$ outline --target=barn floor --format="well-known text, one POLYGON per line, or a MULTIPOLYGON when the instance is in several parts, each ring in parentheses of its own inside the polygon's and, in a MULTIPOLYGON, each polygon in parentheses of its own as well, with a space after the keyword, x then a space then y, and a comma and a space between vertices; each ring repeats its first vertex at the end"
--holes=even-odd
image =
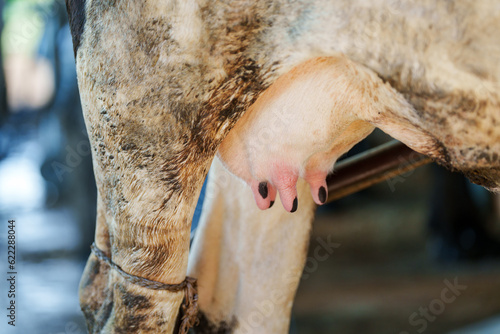
POLYGON ((292 332, 302 334, 317 333, 368 334, 393 333, 398 334, 429 333, 446 333, 460 329, 452 334, 473 334, 500 333, 500 261, 488 261, 445 264, 436 262, 429 253, 426 221, 428 213, 429 167, 422 167, 404 182, 398 183, 392 193, 387 183, 383 183, 360 194, 352 196, 334 204, 329 210, 320 210, 314 223, 308 262, 296 299, 292 332), (315 259, 313 250, 321 245, 321 240, 339 244, 328 259, 315 259), (443 302, 442 291, 450 284, 459 286, 455 297, 444 295, 447 303, 443 302), (467 326, 486 319, 487 321, 472 327, 467 326), (422 307, 430 310, 427 314, 422 307))

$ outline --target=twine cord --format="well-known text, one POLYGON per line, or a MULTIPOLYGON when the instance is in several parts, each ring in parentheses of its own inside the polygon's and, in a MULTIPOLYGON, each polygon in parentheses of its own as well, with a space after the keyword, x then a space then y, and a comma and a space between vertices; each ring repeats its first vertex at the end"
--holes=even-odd
POLYGON ((101 250, 93 242, 91 249, 94 255, 114 269, 130 283, 146 288, 156 290, 161 290, 173 292, 178 292, 184 290, 185 294, 183 303, 181 307, 182 312, 182 316, 179 329, 179 334, 186 334, 188 330, 198 323, 198 305, 197 284, 197 280, 194 278, 186 276, 185 280, 178 284, 170 284, 154 281, 125 272, 121 267, 116 264, 101 250))

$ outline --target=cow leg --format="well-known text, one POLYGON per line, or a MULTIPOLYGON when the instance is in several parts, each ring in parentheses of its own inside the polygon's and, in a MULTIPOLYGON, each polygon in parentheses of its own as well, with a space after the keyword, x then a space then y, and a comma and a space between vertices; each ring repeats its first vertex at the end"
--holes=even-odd
MULTIPOLYGON (((80 282, 79 293, 80 291, 80 305, 85 316, 90 333, 95 333, 100 331, 106 321, 113 306, 112 293, 106 284, 110 278, 109 266, 100 262, 96 255, 91 254, 88 260, 80 282)), ((109 255, 111 249, 109 235, 109 231, 106 219, 105 212, 101 197, 98 196, 96 229, 95 234, 95 245, 109 255)))
POLYGON ((202 216, 195 236, 189 261, 188 274, 194 277, 198 277, 200 310, 202 315, 202 321, 196 332, 203 333, 288 333, 292 304, 306 258, 312 220, 314 215, 315 205, 306 182, 300 180, 297 185, 297 191, 302 200, 297 211, 292 214, 287 212, 277 205, 266 211, 259 210, 248 187, 240 180, 228 172, 216 157, 210 171, 202 216))
MULTIPOLYGON (((191 194, 186 197, 166 191, 165 183, 150 177, 140 177, 140 168, 109 168, 112 172, 105 172, 99 160, 95 165, 99 194, 99 210, 96 234, 96 246, 126 273, 142 279, 167 284, 181 284, 185 279, 190 230, 190 221, 203 176, 198 177, 198 181, 194 176, 192 182, 199 181, 197 186, 183 188, 191 194), (170 198, 172 202, 165 203, 170 198)), ((148 288, 131 281, 93 253, 89 258, 81 284, 80 297, 83 310, 91 333, 172 333, 176 325, 177 316, 185 291, 167 291, 148 288)), ((94 142, 93 147, 100 146, 94 142)))
MULTIPOLYGON (((253 31, 246 18, 246 3, 241 3, 238 10, 228 5, 229 14, 236 18, 235 40, 244 44, 241 48, 228 44, 228 52, 211 53, 211 47, 206 42, 206 32, 215 30, 203 25, 202 16, 194 1, 185 5, 151 1, 141 2, 90 1, 80 10, 86 13, 83 21, 71 15, 73 23, 82 25, 83 35, 74 34, 78 80, 84 116, 92 148, 94 168, 100 203, 97 245, 100 256, 91 255, 82 281, 81 300, 91 333, 172 333, 184 293, 147 288, 139 282, 155 282, 159 285, 179 285, 186 281, 191 219, 202 184, 220 142, 232 126, 264 87, 262 75, 269 70, 259 66, 246 66, 250 60, 243 56, 233 57, 234 50, 243 50, 247 39, 239 38, 240 29, 253 31)), ((221 31, 226 32, 226 26, 221 19, 221 31)))
POLYGON ((110 1, 68 1, 76 58, 78 80, 84 116, 92 148, 94 168, 99 197, 99 217, 96 244, 103 256, 91 255, 81 283, 81 300, 91 333, 172 333, 184 293, 147 288, 139 282, 154 281, 157 285, 182 284, 186 279, 191 219, 202 184, 219 144, 234 123, 262 89, 262 66, 246 66, 250 60, 243 56, 234 57, 234 50, 243 50, 249 42, 239 34, 252 33, 255 26, 248 24, 246 2, 227 7, 236 27, 228 34, 224 19, 206 22, 196 1, 164 2, 150 1, 132 2, 110 1), (212 22, 228 37, 226 43, 213 48, 208 33, 218 36, 212 22), (227 41, 237 41, 241 47, 227 41))
MULTIPOLYGON (((201 153, 193 156, 194 161, 181 158, 186 151, 194 151, 179 143, 180 152, 175 153, 162 147, 164 140, 154 140, 155 127, 147 128, 139 135, 125 124, 136 124, 133 114, 123 123, 121 131, 127 135, 115 134, 108 122, 102 120, 103 114, 94 108, 88 108, 86 115, 92 146, 94 150, 94 165, 99 195, 99 211, 95 245, 115 264, 115 268, 95 254, 90 256, 81 285, 81 302, 91 333, 172 333, 176 325, 177 314, 186 290, 175 291, 146 287, 143 282, 155 282, 159 285, 166 284, 181 284, 185 281, 190 237, 190 223, 197 199, 211 156, 201 153), (179 158, 185 164, 173 162, 179 158), (139 148, 146 143, 152 146, 139 148)), ((170 148, 178 141, 171 133, 162 133, 161 137, 172 142, 170 148)), ((83 99, 87 99, 88 92, 83 91, 83 99)))
POLYGON ((149 39, 137 32, 165 37, 168 25, 140 14, 139 10, 129 9, 128 3, 105 3, 109 8, 98 8, 101 2, 92 2, 87 8, 87 30, 77 55, 77 70, 84 116, 91 145, 99 200, 99 213, 96 237, 96 246, 112 263, 94 255, 90 256, 81 285, 81 302, 91 333, 173 333, 185 290, 175 291, 146 287, 151 281, 157 286, 185 284, 191 220, 202 184, 217 147, 214 127, 218 126, 196 97, 189 98, 176 80, 186 84, 194 80, 172 74, 175 70, 168 61, 159 61, 157 55, 164 51, 157 45, 148 55, 141 49, 149 39), (150 30, 143 28, 143 24, 152 26, 150 30), (113 28, 104 29, 102 25, 113 28))

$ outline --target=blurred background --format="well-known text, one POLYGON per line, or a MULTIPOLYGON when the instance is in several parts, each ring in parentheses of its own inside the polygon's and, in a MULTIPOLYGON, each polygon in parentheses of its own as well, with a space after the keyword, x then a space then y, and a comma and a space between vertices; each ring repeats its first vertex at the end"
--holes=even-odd
MULTIPOLYGON (((363 333, 367 334, 390 333, 400 334, 425 333, 481 334, 500 333, 500 199, 471 184, 458 174, 453 174, 435 165, 428 165, 318 209, 311 239, 310 251, 294 308, 291 333, 363 333), (325 250, 329 256, 317 258, 317 248, 325 250)), ((78 285, 93 238, 95 219, 96 190, 92 172, 90 149, 80 108, 71 38, 63 0, 0 0, 0 133, 0 253, 2 272, 0 302, 2 311, 0 333, 71 334, 86 333, 86 326, 78 305, 78 285), (16 328, 8 326, 6 318, 7 296, 7 220, 16 219, 17 263, 16 328)), ((390 140, 382 132, 376 132, 354 149, 354 154, 390 140)))

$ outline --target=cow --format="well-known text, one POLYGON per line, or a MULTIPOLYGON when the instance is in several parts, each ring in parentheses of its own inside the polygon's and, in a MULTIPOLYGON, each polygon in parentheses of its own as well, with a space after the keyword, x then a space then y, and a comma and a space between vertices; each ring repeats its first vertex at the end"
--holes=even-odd
POLYGON ((327 198, 324 179, 338 157, 377 127, 420 153, 494 191, 500 191, 500 117, 499 104, 500 6, 490 1, 307 0, 301 1, 269 0, 208 1, 204 0, 127 1, 117 0, 66 0, 73 40, 81 102, 91 145, 98 194, 95 242, 80 284, 80 301, 90 333, 184 333, 199 321, 196 330, 201 333, 287 333, 291 306, 305 260, 308 238, 315 207, 327 198), (210 194, 192 250, 189 256, 191 219, 202 184, 212 164, 208 187, 210 194), (196 278, 201 312, 197 315, 196 278), (273 205, 278 193, 283 206, 273 205))

